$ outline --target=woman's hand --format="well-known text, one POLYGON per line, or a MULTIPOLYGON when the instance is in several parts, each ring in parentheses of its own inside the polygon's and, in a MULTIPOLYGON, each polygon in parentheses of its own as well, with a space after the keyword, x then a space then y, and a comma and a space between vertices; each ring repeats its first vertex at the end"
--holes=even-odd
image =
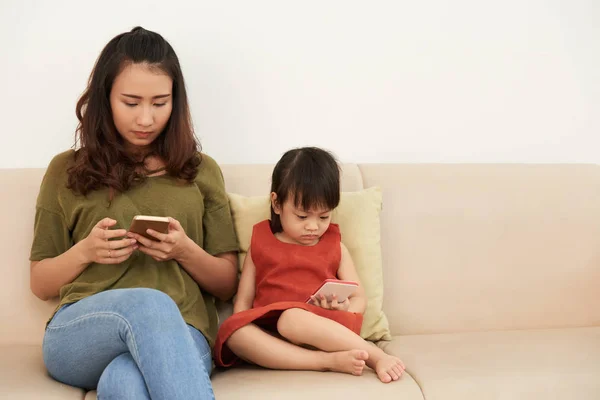
POLYGON ((125 238, 127 231, 124 229, 108 229, 115 225, 117 221, 110 218, 104 218, 96 224, 87 237, 78 243, 85 263, 116 264, 120 263, 126 260, 130 257, 134 250, 138 248, 136 240, 131 238, 125 238), (112 239, 122 238, 117 240, 112 239))
POLYGON ((332 300, 330 303, 324 295, 320 295, 318 298, 316 295, 311 296, 313 304, 322 308, 327 309, 335 310, 348 311, 350 304, 350 302, 348 298, 342 302, 338 302, 336 294, 332 296, 332 300))
POLYGON ((127 232, 127 236, 136 240, 139 244, 139 250, 144 253, 150 256, 157 261, 177 260, 181 258, 189 248, 191 241, 178 221, 173 218, 169 217, 169 226, 167 234, 157 232, 151 229, 147 229, 147 233, 159 241, 155 241, 131 232, 127 232))

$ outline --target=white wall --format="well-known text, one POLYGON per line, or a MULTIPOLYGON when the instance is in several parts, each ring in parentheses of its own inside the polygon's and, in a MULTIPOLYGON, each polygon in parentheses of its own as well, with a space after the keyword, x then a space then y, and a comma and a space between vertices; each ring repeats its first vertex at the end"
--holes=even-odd
POLYGON ((53 155, 71 146, 76 123, 74 108, 98 53, 110 38, 138 24, 163 34, 177 50, 186 77, 196 129, 206 151, 222 163, 250 163, 273 162, 289 147, 311 144, 331 148, 344 162, 600 162, 600 3, 593 0, 509 0, 355 1, 345 0, 179 1, 123 0, 83 1, 1 0, 0 19, 1 136, 0 168, 45 167, 53 155))

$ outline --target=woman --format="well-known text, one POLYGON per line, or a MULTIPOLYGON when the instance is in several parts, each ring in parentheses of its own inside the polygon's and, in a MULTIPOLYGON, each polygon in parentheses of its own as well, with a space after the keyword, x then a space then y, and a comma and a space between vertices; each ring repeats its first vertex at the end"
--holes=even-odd
POLYGON ((31 288, 34 294, 44 300, 60 295, 60 303, 47 326, 43 346, 44 361, 51 376, 64 383, 86 389, 97 389, 99 398, 205 399, 214 398, 210 382, 211 350, 217 330, 217 318, 214 297, 226 300, 234 294, 237 284, 237 243, 221 171, 213 159, 197 152, 198 145, 193 132, 184 81, 178 59, 171 46, 159 34, 137 27, 112 39, 102 51, 91 74, 88 86, 77 105, 79 150, 65 152, 54 157, 45 174, 37 201, 34 235, 31 253, 31 288), (169 233, 148 232, 156 241, 127 231, 133 215, 169 216, 169 233))

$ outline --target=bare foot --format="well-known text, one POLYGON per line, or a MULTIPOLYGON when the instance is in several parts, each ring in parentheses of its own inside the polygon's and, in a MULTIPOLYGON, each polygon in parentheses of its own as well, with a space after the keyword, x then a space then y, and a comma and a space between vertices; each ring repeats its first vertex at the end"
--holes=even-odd
POLYGON ((386 354, 385 354, 380 358, 371 366, 376 372, 380 380, 384 383, 388 383, 392 381, 398 380, 402 374, 405 368, 403 363, 399 358, 386 354))
POLYGON ((350 350, 348 351, 342 351, 329 353, 330 358, 328 361, 328 370, 346 373, 358 376, 362 374, 364 367, 369 356, 367 352, 363 350, 350 350))

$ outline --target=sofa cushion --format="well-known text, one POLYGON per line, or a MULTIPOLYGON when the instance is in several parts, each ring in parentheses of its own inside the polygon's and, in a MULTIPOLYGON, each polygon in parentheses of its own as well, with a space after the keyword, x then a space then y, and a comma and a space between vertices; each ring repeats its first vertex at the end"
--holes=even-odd
POLYGON ((0 394, 0 399, 23 400, 37 399, 41 400, 52 399, 60 400, 77 399, 81 400, 84 396, 84 391, 58 382, 48 376, 43 361, 41 346, 37 345, 0 345, 0 352, 0 394))
MULTIPOLYGON (((382 310, 383 298, 383 286, 380 235, 380 223, 379 216, 381 209, 382 198, 381 191, 377 188, 372 188, 356 192, 342 192, 340 204, 332 215, 332 221, 340 225, 342 241, 347 247, 352 257, 368 299, 367 307, 361 332, 362 337, 374 341, 382 339, 389 340, 390 336, 387 319, 382 310)), ((248 197, 230 193, 229 198, 240 249, 240 267, 250 245, 252 229, 253 225, 270 217, 270 201, 267 195, 262 196, 248 197)))
POLYGON ((380 382, 373 371, 368 369, 359 377, 345 374, 329 372, 295 371, 279 371, 262 369, 257 367, 246 366, 223 371, 217 371, 212 378, 215 397, 220 400, 254 399, 260 400, 267 399, 337 399, 352 400, 377 399, 381 400, 390 399, 401 399, 405 400, 424 399, 419 387, 410 375, 406 374, 398 381, 386 384, 380 382))
MULTIPOLYGON (((276 399, 303 400, 308 398, 315 399, 331 398, 349 400, 361 400, 375 398, 382 400, 390 399, 417 400, 424 400, 419 387, 410 375, 406 374, 398 381, 388 384, 380 383, 372 370, 366 369, 362 376, 358 377, 339 373, 324 373, 304 371, 274 371, 251 366, 245 366, 228 370, 217 370, 211 378, 216 399, 223 400, 255 399, 259 400, 276 399)), ((87 392, 85 400, 96 400, 96 391, 87 392)))
POLYGON ((564 399, 590 400, 600 398, 600 327, 545 330, 504 331, 471 333, 397 336, 390 342, 379 342, 386 352, 401 357, 408 371, 421 386, 424 396, 429 400, 470 400, 493 399, 529 400, 564 399))

